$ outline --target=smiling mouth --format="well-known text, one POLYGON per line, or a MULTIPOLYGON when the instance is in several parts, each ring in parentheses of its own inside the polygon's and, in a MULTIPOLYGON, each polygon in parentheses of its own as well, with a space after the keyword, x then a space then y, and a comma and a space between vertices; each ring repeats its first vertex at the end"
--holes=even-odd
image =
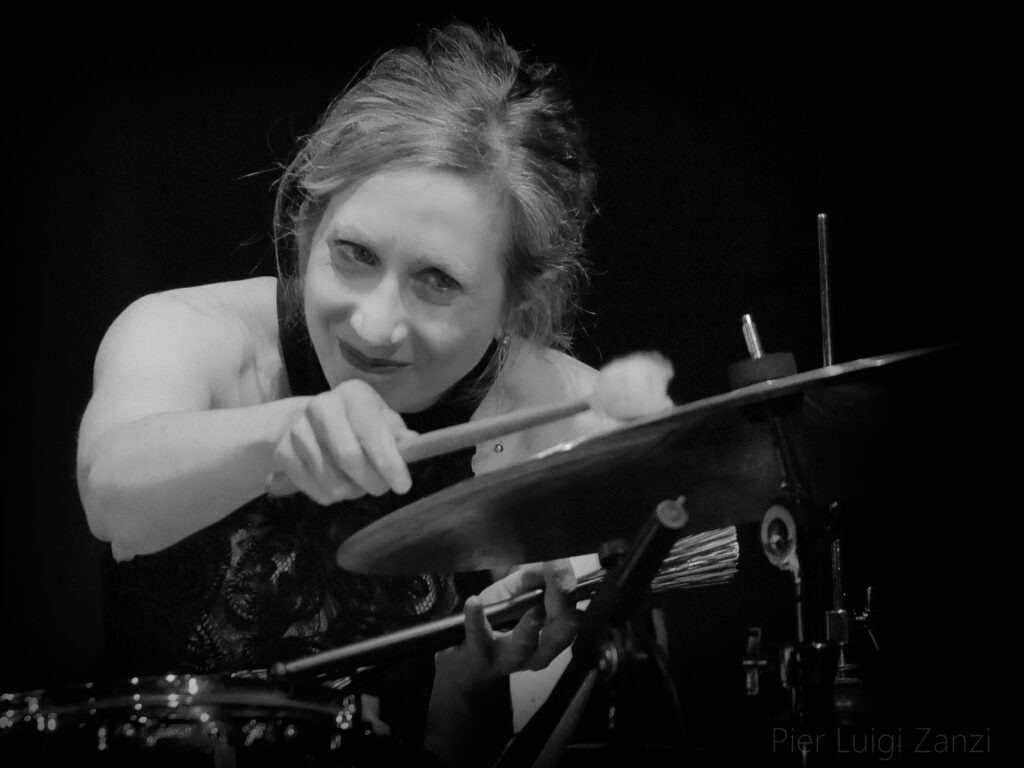
POLYGON ((408 367, 411 363, 386 359, 369 357, 364 355, 345 343, 339 340, 339 348, 342 356, 348 363, 358 370, 365 373, 382 374, 394 373, 408 367))

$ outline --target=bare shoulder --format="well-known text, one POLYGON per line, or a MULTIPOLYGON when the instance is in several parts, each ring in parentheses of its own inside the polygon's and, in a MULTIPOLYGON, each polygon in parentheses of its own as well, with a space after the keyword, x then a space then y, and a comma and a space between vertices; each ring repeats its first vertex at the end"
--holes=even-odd
POLYGON ((233 407, 256 404, 285 395, 276 390, 282 368, 279 349, 276 303, 276 280, 272 278, 255 278, 246 280, 204 285, 170 291, 148 297, 149 308, 157 322, 170 321, 180 323, 176 335, 200 354, 205 369, 214 374, 214 407, 233 407))
MULTIPOLYGON (((599 374, 597 370, 561 351, 525 343, 515 354, 510 365, 502 373, 473 418, 484 418, 523 409, 585 398, 593 392, 599 374)), ((589 411, 577 416, 526 430, 500 439, 501 451, 496 453, 491 443, 478 447, 473 470, 478 474, 519 462, 555 445, 612 428, 618 423, 589 411)))
POLYGON ((268 276, 235 281, 215 283, 170 290, 146 297, 142 300, 167 301, 173 302, 195 314, 203 316, 223 327, 266 323, 274 315, 277 280, 268 276))
POLYGON ((592 392, 599 374, 597 370, 563 352, 550 348, 525 344, 516 356, 508 373, 507 385, 519 407, 537 406, 587 396, 592 392))
POLYGON ((85 422, 117 422, 147 414, 179 410, 197 410, 252 405, 282 396, 275 388, 280 366, 276 327, 275 280, 266 278, 179 289, 145 296, 132 303, 112 324, 99 347, 94 372, 94 390, 85 422))

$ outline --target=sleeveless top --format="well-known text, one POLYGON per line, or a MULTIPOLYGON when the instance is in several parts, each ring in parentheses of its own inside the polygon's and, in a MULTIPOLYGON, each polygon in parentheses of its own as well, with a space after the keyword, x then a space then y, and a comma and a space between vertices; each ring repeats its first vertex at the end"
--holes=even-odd
MULTIPOLYGON (((170 672, 209 673, 266 668, 275 662, 325 650, 451 614, 490 581, 487 573, 385 577, 358 575, 341 570, 334 559, 339 545, 352 533, 404 505, 472 476, 473 448, 410 465, 413 487, 406 495, 369 496, 324 507, 300 493, 285 497, 260 496, 208 527, 159 552, 116 564, 108 553, 104 565, 105 673, 124 675, 158 675, 170 672)), ((329 388, 308 335, 300 306, 287 298, 279 280, 277 302, 281 352, 292 395, 314 395, 329 388)), ((429 410, 402 416, 408 427, 422 433, 468 420, 482 397, 476 386, 496 348, 493 344, 474 369, 429 410)), ((432 656, 411 675, 395 666, 376 682, 385 690, 390 676, 404 698, 418 701, 414 732, 421 728, 433 672, 432 656)), ((386 700, 381 713, 386 721, 386 700)))

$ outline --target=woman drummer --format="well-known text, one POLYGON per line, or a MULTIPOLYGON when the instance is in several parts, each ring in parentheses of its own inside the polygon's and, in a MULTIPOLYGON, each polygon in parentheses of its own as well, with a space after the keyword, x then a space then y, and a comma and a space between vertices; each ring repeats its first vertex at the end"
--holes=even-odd
MULTIPOLYGON (((78 455, 80 491, 91 531, 112 546, 105 580, 110 671, 139 674, 249 670, 448 614, 486 585, 467 575, 373 578, 343 572, 333 564, 337 547, 350 533, 407 503, 470 476, 513 464, 544 448, 598 428, 596 417, 585 415, 408 467, 398 452, 400 439, 447 425, 583 395, 590 390, 596 372, 562 353, 582 271, 581 242, 595 177, 570 105, 553 83, 551 68, 523 62, 498 33, 454 26, 432 32, 422 50, 393 50, 335 101, 284 174, 277 195, 278 276, 174 290, 136 300, 111 326, 97 354, 93 395, 83 418, 78 455)), ((467 641, 438 656, 436 673, 401 670, 379 681, 384 719, 449 762, 478 762, 508 736, 508 675, 518 669, 543 667, 571 641, 575 628, 572 569, 562 562, 513 573, 466 602, 467 641), (508 633, 491 632, 480 605, 545 583, 545 611, 531 611, 508 633)))

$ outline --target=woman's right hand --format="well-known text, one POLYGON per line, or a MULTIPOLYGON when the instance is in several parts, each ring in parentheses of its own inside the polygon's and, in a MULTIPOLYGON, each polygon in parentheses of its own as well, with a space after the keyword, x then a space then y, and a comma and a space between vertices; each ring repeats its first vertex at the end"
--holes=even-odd
POLYGON ((368 494, 379 496, 391 490, 404 495, 411 487, 411 476, 398 448, 398 440, 417 434, 407 428, 399 415, 389 407, 372 387, 362 380, 354 379, 342 383, 329 391, 313 397, 278 442, 273 455, 273 470, 267 491, 273 495, 283 495, 301 491, 322 506, 368 494))

